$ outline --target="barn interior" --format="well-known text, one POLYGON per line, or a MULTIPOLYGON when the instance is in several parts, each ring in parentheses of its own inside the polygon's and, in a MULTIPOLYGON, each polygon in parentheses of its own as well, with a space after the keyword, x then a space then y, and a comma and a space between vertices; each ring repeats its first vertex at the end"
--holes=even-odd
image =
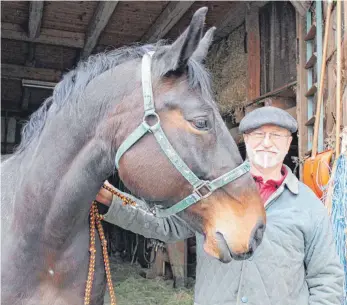
MULTIPOLYGON (((208 6, 206 28, 217 26, 214 40, 205 64, 211 73, 214 95, 222 116, 242 155, 246 157, 245 147, 238 128, 241 119, 250 111, 256 108, 271 105, 285 110, 299 121, 299 131, 295 135, 285 162, 301 179, 301 159, 311 150, 316 97, 325 17, 328 5, 324 2, 300 1, 105 1, 1 1, 1 151, 2 157, 13 153, 20 142, 22 129, 33 113, 39 109, 45 100, 52 95, 55 85, 61 80, 63 75, 74 68, 80 60, 84 60, 94 54, 133 44, 155 42, 161 39, 171 42, 179 36, 188 25, 194 12, 200 7, 208 6)), ((103 224, 108 238, 109 255, 129 264, 138 264, 141 268, 141 276, 149 280, 161 277, 172 280, 172 285, 177 288, 190 286, 190 280, 195 278, 195 238, 172 245, 166 245, 155 240, 148 239, 109 224, 103 224)), ((319 143, 321 149, 332 146, 331 135, 334 131, 336 109, 334 105, 336 80, 335 70, 336 42, 332 38, 328 46, 327 80, 325 86, 324 112, 321 117, 319 143)), ((116 174, 108 180, 122 191, 126 190, 116 174)), ((347 125, 347 106, 343 105, 343 126, 347 125)), ((334 38, 336 27, 333 21, 329 30, 334 38)), ((344 19, 345 25, 347 16, 345 7, 344 19)), ((346 89, 344 95, 347 101, 346 89)))

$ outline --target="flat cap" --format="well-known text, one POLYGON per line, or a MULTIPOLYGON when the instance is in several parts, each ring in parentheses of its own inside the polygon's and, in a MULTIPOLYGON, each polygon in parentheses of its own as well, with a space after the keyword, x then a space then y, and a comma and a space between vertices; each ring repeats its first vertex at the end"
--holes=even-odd
POLYGON ((297 131, 297 121, 286 111, 276 107, 268 106, 263 106, 265 107, 258 108, 248 113, 241 121, 239 126, 239 130, 242 134, 252 130, 256 129, 264 125, 268 125, 269 124, 278 126, 286 129, 293 133, 297 131))

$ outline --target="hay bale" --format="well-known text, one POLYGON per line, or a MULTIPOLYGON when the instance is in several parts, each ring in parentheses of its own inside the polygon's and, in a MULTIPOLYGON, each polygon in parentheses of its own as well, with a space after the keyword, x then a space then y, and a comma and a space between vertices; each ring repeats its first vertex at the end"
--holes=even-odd
POLYGON ((213 89, 220 111, 222 115, 229 115, 233 113, 235 109, 244 105, 247 99, 247 55, 244 49, 244 44, 245 30, 244 26, 240 26, 228 36, 219 42, 213 45, 206 62, 207 66, 210 71, 212 78, 213 89))

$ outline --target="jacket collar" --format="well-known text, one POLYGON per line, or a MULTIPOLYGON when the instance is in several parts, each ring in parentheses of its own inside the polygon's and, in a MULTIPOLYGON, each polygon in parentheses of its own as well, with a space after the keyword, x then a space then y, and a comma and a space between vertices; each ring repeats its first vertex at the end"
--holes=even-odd
POLYGON ((297 195, 299 192, 299 181, 288 166, 284 165, 286 167, 287 171, 288 172, 286 177, 283 182, 283 185, 286 185, 287 187, 292 193, 297 195))

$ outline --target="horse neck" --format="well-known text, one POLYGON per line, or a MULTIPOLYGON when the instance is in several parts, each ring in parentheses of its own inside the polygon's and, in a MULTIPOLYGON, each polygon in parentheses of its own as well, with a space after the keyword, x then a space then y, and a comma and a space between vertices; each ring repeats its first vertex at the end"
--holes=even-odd
POLYGON ((72 116, 68 116, 69 109, 63 110, 48 120, 40 136, 22 156, 23 177, 17 190, 14 203, 16 207, 13 224, 14 230, 25 235, 30 239, 39 240, 52 247, 60 248, 71 234, 73 227, 79 225, 87 220, 90 206, 103 182, 112 171, 113 167, 109 152, 102 140, 95 136, 95 125, 83 118, 67 120, 72 116))
POLYGON ((107 71, 91 81, 76 101, 67 101, 59 111, 48 115, 45 126, 39 138, 30 145, 22 158, 22 167, 21 176, 23 177, 15 196, 16 211, 13 232, 18 231, 23 234, 30 232, 32 239, 37 240, 37 234, 41 235, 46 245, 51 243, 51 247, 60 247, 75 228, 83 222, 87 225, 88 214, 91 204, 104 181, 113 172, 115 152, 111 151, 111 142, 115 139, 122 128, 118 128, 120 123, 116 123, 110 127, 116 133, 104 136, 100 130, 108 131, 106 125, 101 123, 101 119, 106 113, 110 115, 116 104, 132 93, 140 79, 140 65, 128 62, 107 71))

